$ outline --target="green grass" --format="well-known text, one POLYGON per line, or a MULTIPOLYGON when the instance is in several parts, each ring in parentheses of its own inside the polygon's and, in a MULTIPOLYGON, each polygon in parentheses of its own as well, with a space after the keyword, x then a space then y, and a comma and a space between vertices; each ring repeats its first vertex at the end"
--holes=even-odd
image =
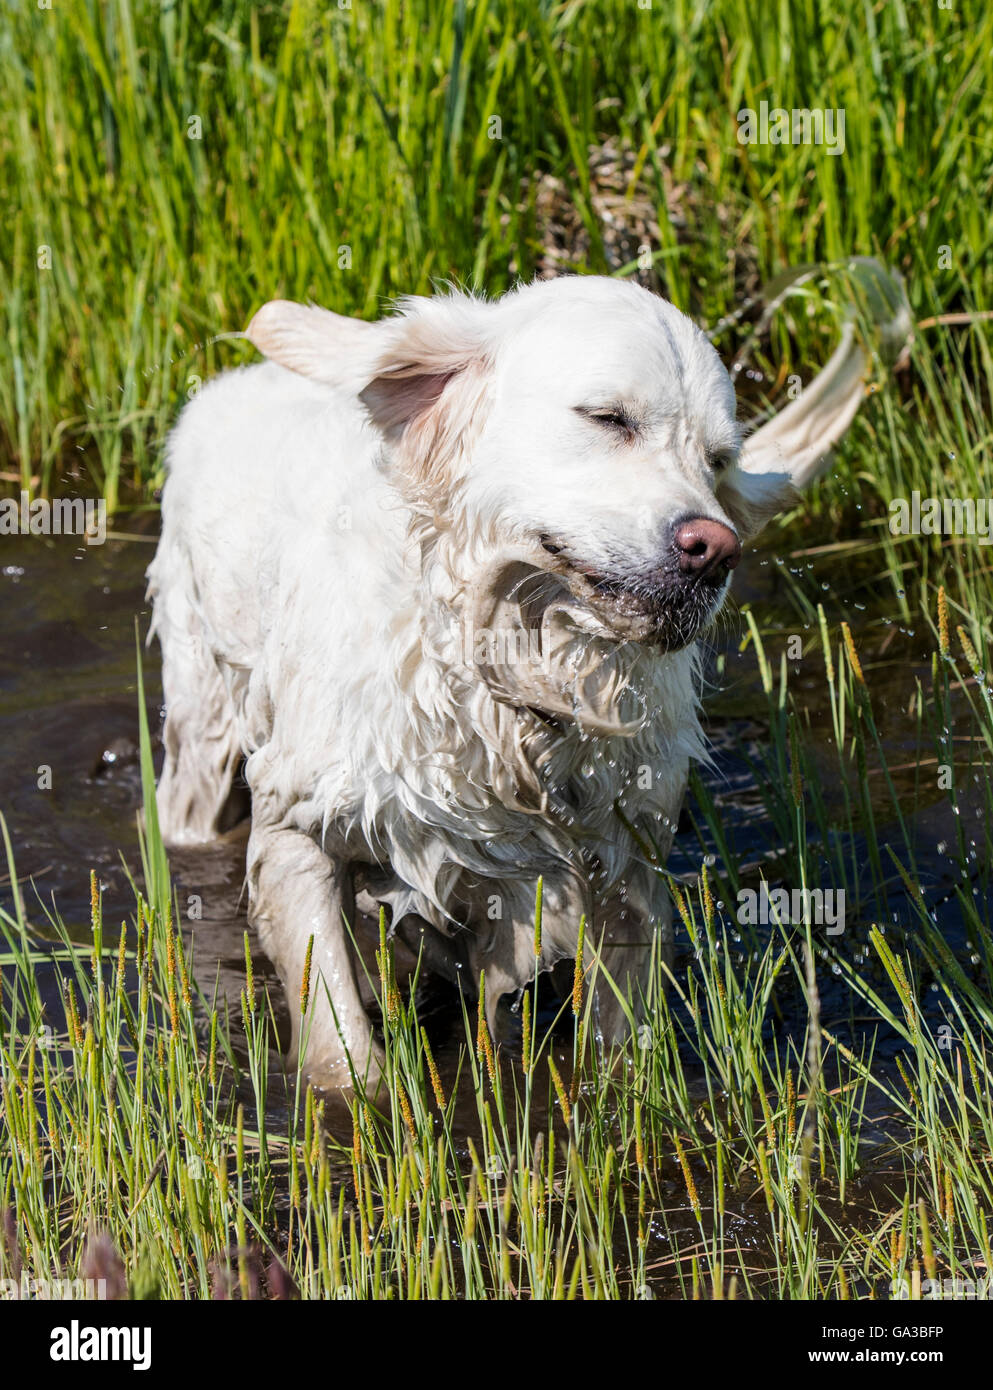
MULTIPOLYGON (((62 487, 67 464, 116 501, 160 478, 159 446, 177 406, 204 376, 248 357, 246 347, 212 339, 243 328, 257 305, 271 296, 312 297, 340 311, 373 317, 389 295, 420 290, 447 276, 497 293, 534 269, 546 237, 535 212, 541 178, 554 175, 588 235, 582 270, 608 270, 587 149, 611 140, 636 158, 624 188, 652 202, 660 224, 655 266, 671 299, 707 324, 738 308, 745 291, 791 264, 875 253, 903 272, 918 317, 975 311, 991 304, 990 204, 993 161, 986 113, 993 73, 993 15, 976 0, 952 8, 802 1, 759 14, 730 0, 640 8, 630 0, 464 4, 464 0, 356 1, 348 11, 309 0, 283 4, 69 0, 50 9, 7 7, 0 22, 0 211, 5 229, 0 267, 0 432, 13 476, 43 489, 62 487), (734 113, 761 102, 846 109, 846 153, 831 157, 822 147, 738 145, 734 113), (40 247, 50 247, 51 269, 38 269, 40 247)), ((914 447, 933 407, 948 424, 929 438, 989 472, 989 430, 976 416, 990 388, 988 337, 972 328, 929 330, 915 360, 914 407, 902 434, 873 411, 883 455, 860 485, 886 498, 889 483, 928 478, 941 459, 914 447)), ((825 345, 802 326, 782 344, 804 372, 825 345)))
MULTIPOLYGON (((968 940, 955 950, 921 896, 912 838, 876 830, 880 804, 902 817, 875 721, 871 688, 850 637, 821 626, 813 653, 824 666, 836 743, 835 795, 846 809, 828 816, 804 747, 785 659, 777 674, 754 622, 770 732, 763 812, 791 858, 777 870, 787 882, 847 889, 858 908, 837 943, 808 922, 752 933, 731 910, 739 887, 758 878, 730 846, 700 863, 694 885, 672 884, 687 952, 674 977, 657 964, 643 1027, 621 1055, 598 1044, 589 988, 601 967, 591 940, 553 1035, 538 1027, 538 985, 526 993, 522 1042, 496 1049, 474 1006, 464 1010, 464 1038, 436 1061, 411 992, 397 988, 392 944, 381 927, 379 993, 386 1045, 386 1082, 377 1094, 319 1101, 298 1075, 280 1078, 267 993, 256 985, 248 941, 241 1017, 231 1020, 197 987, 193 944, 183 937, 155 821, 148 728, 142 721, 146 830, 132 922, 112 932, 94 884, 89 945, 52 916, 32 922, 4 828, 15 911, 0 912, 6 977, 0 1022, 0 1206, 9 1209, 0 1278, 104 1277, 136 1296, 400 1298, 889 1298, 895 1283, 918 1297, 930 1278, 982 1283, 991 1267, 993 984, 991 901, 993 703, 968 636, 949 646, 946 609, 940 615, 929 681, 920 683, 919 763, 941 752, 948 729, 972 738, 971 768, 983 770, 983 813, 950 848, 968 940), (821 990, 840 981, 863 1029, 849 1048, 821 1012, 821 990), (63 1016, 46 1014, 35 967, 56 961, 63 1016), (791 1040, 775 1023, 799 1001, 803 1023, 791 1040), (861 830, 874 836, 868 867, 852 853, 861 830), (889 1061, 874 1058, 873 1033, 896 1039, 889 1061), (867 790, 874 769, 883 773, 883 799, 874 806, 867 790), (838 855, 822 858, 823 832, 832 832, 838 855)), ((721 823, 704 788, 699 788, 701 826, 721 823)), ((948 805, 957 806, 967 770, 960 757, 948 805)))

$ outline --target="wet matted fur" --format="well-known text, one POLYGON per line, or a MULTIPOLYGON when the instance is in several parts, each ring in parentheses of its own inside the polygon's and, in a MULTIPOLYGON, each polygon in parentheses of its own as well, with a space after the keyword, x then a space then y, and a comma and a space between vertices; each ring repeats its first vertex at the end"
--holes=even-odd
MULTIPOLYGON (((361 1074, 379 1059, 357 986, 346 926, 356 907, 390 906, 393 924, 416 925, 434 967, 473 981, 486 969, 488 1008, 532 977, 535 881, 545 880, 541 968, 574 954, 581 916, 612 980, 638 1004, 653 943, 671 951, 671 912, 663 880, 641 849, 649 840, 668 853, 691 762, 704 751, 698 719, 698 639, 720 610, 742 542, 752 538, 812 475, 853 416, 863 393, 864 358, 847 328, 831 362, 801 397, 742 446, 731 380, 705 335, 669 303, 628 282, 579 276, 524 286, 493 302, 460 293, 402 300, 395 315, 367 324, 315 308, 274 301, 257 314, 247 335, 271 361, 220 375, 185 409, 169 443, 161 543, 148 575, 164 662, 165 758, 157 800, 167 842, 204 842, 217 834, 242 756, 253 803, 247 863, 250 915, 285 984, 300 1048, 299 994, 308 942, 313 935, 314 1002, 305 1066, 316 1082, 345 1084, 344 1046, 361 1074)), ((605 1037, 623 1036, 626 1016, 601 975, 596 1009, 605 1037)))

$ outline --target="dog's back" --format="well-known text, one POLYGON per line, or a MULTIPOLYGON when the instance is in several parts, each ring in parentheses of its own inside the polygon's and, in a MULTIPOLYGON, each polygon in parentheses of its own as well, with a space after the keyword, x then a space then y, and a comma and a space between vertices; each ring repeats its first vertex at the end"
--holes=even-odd
POLYGON ((310 683, 321 684, 303 723, 314 743, 305 752, 328 759, 336 728, 335 711, 369 659, 371 627, 392 623, 403 602, 405 527, 394 496, 375 466, 376 440, 354 398, 268 363, 227 373, 212 381, 185 409, 169 440, 161 542, 148 574, 154 608, 153 631, 162 644, 166 761, 158 796, 162 831, 172 843, 206 842, 218 833, 240 755, 267 742, 276 708, 287 718, 294 702, 306 702, 310 683), (327 653, 319 669, 295 670, 285 654, 302 650, 327 653), (356 597, 361 592, 363 621, 355 624, 356 597), (315 712, 326 711, 325 727, 316 727, 315 712))

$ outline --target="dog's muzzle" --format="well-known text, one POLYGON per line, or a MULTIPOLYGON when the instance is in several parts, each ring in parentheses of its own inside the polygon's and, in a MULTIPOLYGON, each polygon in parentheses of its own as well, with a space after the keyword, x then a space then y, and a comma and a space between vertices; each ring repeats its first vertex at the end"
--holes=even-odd
POLYGON ((620 563, 607 572, 593 567, 572 556, 566 546, 543 534, 540 544, 552 560, 552 568, 564 578, 573 596, 588 606, 617 640, 636 641, 664 651, 676 651, 692 642, 711 623, 726 593, 730 574, 741 559, 741 544, 735 532, 723 523, 710 518, 695 517, 681 519, 672 525, 660 565, 637 569, 620 563))
POLYGON ((673 524, 663 562, 654 568, 600 573, 571 556, 565 545, 542 535, 538 552, 526 546, 502 552, 469 586, 461 633, 463 663, 474 668, 500 702, 577 722, 590 732, 632 735, 652 716, 639 692, 636 672, 642 647, 669 653, 686 647, 711 623, 726 592, 729 573, 741 556, 739 540, 727 525, 704 518, 691 518, 673 524))

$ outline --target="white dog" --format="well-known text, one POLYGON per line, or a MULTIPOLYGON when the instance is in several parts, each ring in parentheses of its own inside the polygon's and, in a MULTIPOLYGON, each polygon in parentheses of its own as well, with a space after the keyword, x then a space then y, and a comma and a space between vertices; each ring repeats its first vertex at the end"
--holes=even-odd
MULTIPOLYGON (((692 759, 700 753, 697 639, 719 612, 742 547, 810 476, 858 408, 865 362, 849 330, 818 380, 742 449, 731 380, 704 334, 670 304, 627 282, 589 276, 536 283, 489 303, 463 294, 404 300, 397 315, 373 324, 279 301, 257 313, 246 335, 272 361, 221 375, 186 408, 169 444, 161 542, 148 576, 164 658, 165 758, 157 804, 167 842, 204 842, 218 833, 242 756, 253 803, 248 865, 250 915, 285 984, 300 1048, 299 995, 309 938, 317 991, 305 1067, 318 1083, 347 1084, 346 1046, 358 1073, 375 1072, 378 1053, 356 983, 347 927, 356 906, 389 905, 394 928, 423 947, 432 966, 471 983, 485 969, 489 1010, 532 977, 536 879, 545 880, 541 969, 574 954, 582 915, 612 980, 638 1004, 654 934, 670 950, 670 909, 662 877, 643 851, 649 841, 667 855, 692 759)), ((600 978, 599 1024, 608 1039, 623 1035, 625 1013, 600 978)))

